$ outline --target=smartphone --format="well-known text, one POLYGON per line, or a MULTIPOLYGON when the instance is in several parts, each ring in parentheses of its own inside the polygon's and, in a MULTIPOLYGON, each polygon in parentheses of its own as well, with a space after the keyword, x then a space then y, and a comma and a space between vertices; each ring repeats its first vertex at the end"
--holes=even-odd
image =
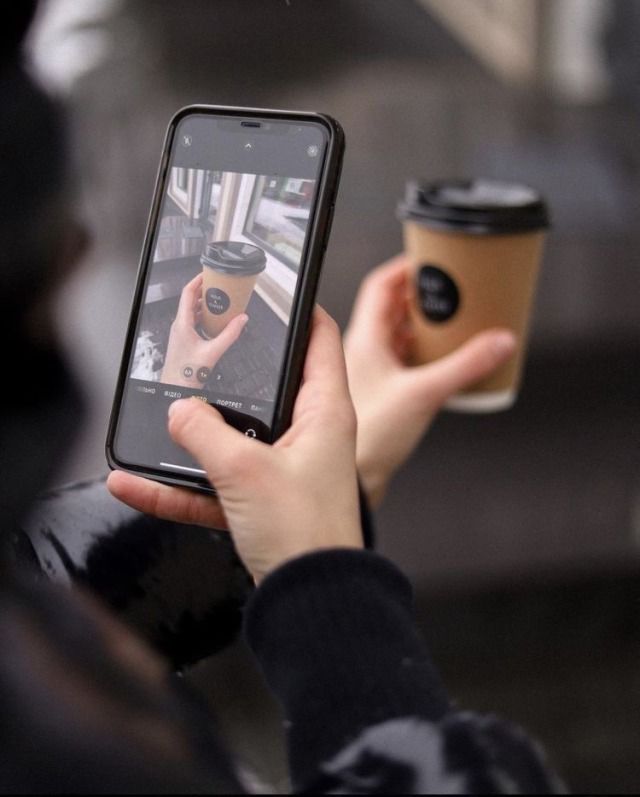
POLYGON ((166 483, 213 491, 200 465, 170 439, 167 429, 168 408, 173 401, 194 396, 216 407, 230 424, 249 437, 271 444, 288 428, 301 378, 319 276, 330 233, 344 153, 344 135, 338 123, 324 114, 193 105, 178 112, 170 123, 164 147, 138 277, 106 445, 108 465, 166 483))

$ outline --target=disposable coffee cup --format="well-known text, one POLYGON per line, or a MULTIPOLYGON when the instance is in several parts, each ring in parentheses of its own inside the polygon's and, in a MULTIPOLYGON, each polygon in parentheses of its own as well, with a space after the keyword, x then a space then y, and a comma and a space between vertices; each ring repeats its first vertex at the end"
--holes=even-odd
POLYGON ((415 365, 431 363, 452 352, 478 332, 495 327, 506 327, 514 332, 518 341, 517 350, 512 359, 491 376, 450 399, 446 406, 449 410, 477 413, 494 412, 509 409, 517 399, 525 359, 534 298, 549 220, 548 208, 541 195, 528 186, 480 179, 432 183, 410 182, 398 212, 404 227, 405 246, 410 262, 410 319, 415 338, 411 358, 415 365))
POLYGON ((203 300, 201 325, 204 333, 210 338, 216 337, 233 318, 245 312, 256 285, 257 278, 266 269, 266 256, 263 250, 256 246, 243 242, 227 241, 210 243, 201 258, 203 269, 203 300))

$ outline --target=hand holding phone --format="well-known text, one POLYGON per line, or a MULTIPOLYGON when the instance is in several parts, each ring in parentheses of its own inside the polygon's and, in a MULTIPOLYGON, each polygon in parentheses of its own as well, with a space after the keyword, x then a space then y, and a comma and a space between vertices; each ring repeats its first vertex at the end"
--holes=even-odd
POLYGON ((194 106, 179 112, 169 126, 145 242, 107 442, 107 456, 110 466, 164 482, 211 491, 213 487, 200 463, 171 439, 165 426, 168 408, 177 399, 195 397, 216 407, 230 424, 249 437, 273 444, 288 428, 302 370, 317 287, 332 220, 345 142, 339 125, 330 118, 315 114, 194 106))
POLYGON ((316 550, 341 547, 358 548, 363 546, 355 458, 356 421, 348 387, 340 332, 334 321, 319 308, 315 315, 302 384, 295 406, 292 427, 272 446, 250 439, 226 423, 220 414, 198 401, 180 401, 173 405, 169 425, 172 437, 201 463, 219 493, 216 497, 181 488, 168 486, 123 472, 112 473, 107 484, 114 496, 142 512, 170 520, 213 527, 229 526, 239 554, 257 582, 288 560, 316 550))

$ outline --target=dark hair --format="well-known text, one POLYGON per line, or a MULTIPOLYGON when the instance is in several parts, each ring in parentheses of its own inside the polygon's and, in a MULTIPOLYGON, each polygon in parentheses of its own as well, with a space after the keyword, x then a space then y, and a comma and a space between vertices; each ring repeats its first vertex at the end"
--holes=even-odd
POLYGON ((0 42, 0 68, 18 59, 21 47, 26 34, 37 11, 38 0, 22 0, 12 6, 11 11, 3 20, 0 42))
MULTIPOLYGON (((32 301, 39 285, 46 286, 55 256, 61 229, 64 196, 67 184, 67 157, 65 124, 62 109, 36 83, 21 63, 18 38, 9 41, 10 60, 5 56, 0 72, 0 100, 2 111, 0 118, 0 228, 0 301, 3 307, 3 324, 7 319, 7 311, 12 320, 20 316, 32 301)), ((36 3, 27 3, 31 10, 21 12, 12 28, 14 37, 22 37, 31 17, 36 3)))

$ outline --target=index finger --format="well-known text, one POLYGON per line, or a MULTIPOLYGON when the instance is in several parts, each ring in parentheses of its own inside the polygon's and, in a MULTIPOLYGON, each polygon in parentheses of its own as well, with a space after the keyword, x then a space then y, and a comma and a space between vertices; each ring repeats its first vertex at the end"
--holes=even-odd
POLYGON ((325 394, 329 393, 337 396, 344 395, 349 395, 346 365, 340 329, 334 319, 320 306, 316 305, 313 318, 311 334, 303 374, 303 387, 325 394))
POLYGON ((107 487, 113 496, 137 511, 165 520, 220 530, 228 530, 228 525, 222 509, 216 498, 185 488, 180 488, 162 484, 131 474, 120 471, 114 471, 108 476, 107 487))
POLYGON ((392 327, 390 321, 405 297, 409 261, 406 255, 402 254, 373 270, 365 277, 359 290, 355 301, 350 324, 350 329, 356 329, 374 339, 387 338, 392 327))

